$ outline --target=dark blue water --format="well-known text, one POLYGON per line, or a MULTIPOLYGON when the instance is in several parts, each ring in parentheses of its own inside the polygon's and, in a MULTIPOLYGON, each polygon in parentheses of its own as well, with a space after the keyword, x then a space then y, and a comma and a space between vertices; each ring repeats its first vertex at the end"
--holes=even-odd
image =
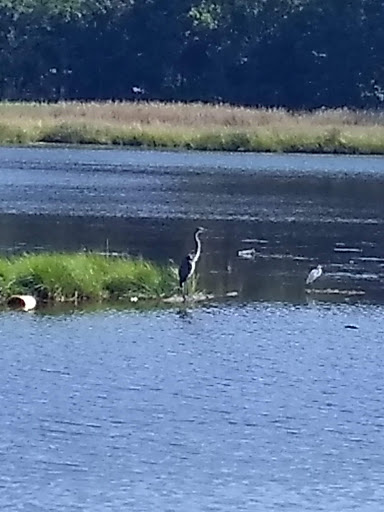
POLYGON ((343 222, 362 222, 369 225, 378 223, 377 210, 383 211, 382 193, 384 184, 384 157, 372 157, 321 155, 278 155, 270 154, 108 150, 51 148, 0 148, 0 213, 37 214, 74 216, 136 218, 224 220, 281 221, 319 221, 331 223, 338 219, 343 222))
POLYGON ((383 511, 384 504, 383 368, 384 310, 381 306, 311 304, 306 306, 260 303, 230 303, 183 311, 157 311, 113 310, 54 315, 41 313, 30 314, 0 313, 0 395, 2 419, 0 426, 0 509, 12 511, 150 511, 293 511, 383 511))
POLYGON ((192 246, 191 234, 197 223, 206 227, 198 270, 202 287, 219 295, 236 289, 239 298, 180 311, 176 309, 131 309, 39 311, 27 315, 0 310, 0 511, 117 512, 200 512, 215 511, 278 512, 381 512, 384 508, 383 333, 384 329, 384 159, 379 157, 225 154, 56 149, 0 148, 0 252, 106 250, 142 255, 157 261, 179 260, 192 246), (308 270, 319 263, 324 264, 324 274, 309 293, 304 288, 308 270), (256 253, 252 259, 240 259, 237 250, 254 248, 256 253))

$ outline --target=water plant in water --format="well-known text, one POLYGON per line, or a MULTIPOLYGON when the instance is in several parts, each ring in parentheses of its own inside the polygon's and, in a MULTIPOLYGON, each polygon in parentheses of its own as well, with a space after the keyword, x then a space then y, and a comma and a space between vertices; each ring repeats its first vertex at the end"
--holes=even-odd
POLYGON ((39 254, 25 254, 21 256, 5 257, 0 257, 0 296, 3 301, 16 294, 32 294, 41 301, 63 302, 68 301, 78 302, 129 299, 153 299, 172 296, 177 290, 177 271, 173 267, 160 265, 138 258, 113 257, 92 253, 41 253, 39 254))

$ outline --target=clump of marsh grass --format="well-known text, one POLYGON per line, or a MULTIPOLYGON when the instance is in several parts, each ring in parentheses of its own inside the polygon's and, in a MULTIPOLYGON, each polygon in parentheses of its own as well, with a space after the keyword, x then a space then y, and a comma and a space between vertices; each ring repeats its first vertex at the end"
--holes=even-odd
POLYGON ((176 281, 174 272, 171 268, 156 265, 150 262, 139 259, 135 260, 115 259, 106 276, 104 282, 104 288, 110 297, 117 298, 125 298, 133 296, 154 298, 169 295, 175 291, 176 281))
POLYGON ((21 125, 17 125, 7 124, 1 121, 0 126, 0 142, 4 144, 25 144, 34 142, 38 139, 38 134, 35 130, 25 126, 21 125))
POLYGON ((164 267, 144 260, 118 257, 109 257, 92 253, 42 253, 40 254, 27 254, 20 256, 8 258, 0 257, 0 294, 3 300, 14 294, 31 294, 43 301, 64 302, 99 301, 111 299, 148 298, 158 298, 171 295, 176 289, 176 279, 173 269, 169 267, 164 267))
POLYGON ((106 144, 109 142, 105 137, 102 130, 89 124, 83 123, 72 123, 65 122, 45 127, 40 129, 40 133, 38 137, 39 142, 73 144, 106 144))

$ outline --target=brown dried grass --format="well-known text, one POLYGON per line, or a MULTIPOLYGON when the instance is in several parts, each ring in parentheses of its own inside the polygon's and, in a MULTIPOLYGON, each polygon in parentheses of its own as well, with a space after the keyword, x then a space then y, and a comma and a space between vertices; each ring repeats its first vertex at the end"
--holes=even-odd
POLYGON ((106 102, 17 103, 9 102, 0 103, 0 143, 52 142, 138 145, 154 147, 176 147, 198 149, 221 149, 259 151, 287 151, 384 153, 384 112, 341 109, 321 109, 311 112, 293 112, 280 108, 273 109, 240 107, 222 104, 141 102, 106 102))

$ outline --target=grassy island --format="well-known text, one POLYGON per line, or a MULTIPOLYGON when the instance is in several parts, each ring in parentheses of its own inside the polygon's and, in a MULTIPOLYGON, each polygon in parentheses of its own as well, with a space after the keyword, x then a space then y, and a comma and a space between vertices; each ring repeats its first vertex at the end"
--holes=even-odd
POLYGON ((33 295, 39 302, 74 302, 119 300, 158 299, 171 296, 177 292, 177 282, 175 269, 170 266, 162 266, 140 259, 117 257, 111 257, 90 253, 41 253, 10 257, 0 257, 0 298, 3 303, 14 294, 26 294, 33 295))
POLYGON ((32 144, 43 143, 88 144, 135 147, 202 150, 329 153, 362 154, 384 154, 384 113, 379 111, 357 111, 345 109, 321 109, 310 112, 292 112, 282 109, 251 108, 193 103, 127 102, 89 102, 31 103, 3 102, 0 106, 0 144, 32 144))

